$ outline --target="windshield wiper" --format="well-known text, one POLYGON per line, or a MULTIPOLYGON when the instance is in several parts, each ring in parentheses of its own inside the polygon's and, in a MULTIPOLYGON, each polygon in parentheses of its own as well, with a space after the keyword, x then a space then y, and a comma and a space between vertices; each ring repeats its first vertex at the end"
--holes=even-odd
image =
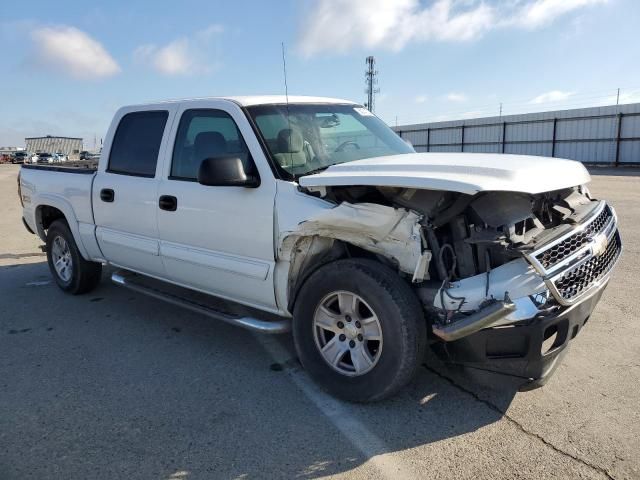
POLYGON ((301 177, 304 176, 311 175, 322 172, 323 171, 327 169, 327 168, 332 165, 328 165, 326 166, 320 167, 316 169, 303 173, 299 174, 296 174, 295 177, 296 179, 301 177))

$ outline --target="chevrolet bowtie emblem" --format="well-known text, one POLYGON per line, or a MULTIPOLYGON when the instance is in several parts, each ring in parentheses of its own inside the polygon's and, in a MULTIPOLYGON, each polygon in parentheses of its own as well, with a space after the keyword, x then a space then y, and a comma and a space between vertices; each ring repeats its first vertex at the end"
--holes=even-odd
POLYGON ((608 244, 608 239, 606 235, 602 234, 597 234, 592 240, 593 245, 592 248, 593 255, 597 257, 603 254, 607 248, 608 244))

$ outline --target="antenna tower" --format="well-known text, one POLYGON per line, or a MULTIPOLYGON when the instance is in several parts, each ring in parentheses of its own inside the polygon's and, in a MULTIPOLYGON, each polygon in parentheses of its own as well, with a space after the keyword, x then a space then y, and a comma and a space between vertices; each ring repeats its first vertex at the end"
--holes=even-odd
POLYGON ((367 99, 365 106, 369 111, 374 112, 375 108, 375 95, 380 92, 380 89, 375 86, 379 83, 377 78, 378 72, 375 68, 375 58, 372 56, 368 56, 366 59, 367 68, 365 72, 365 83, 366 87, 365 92, 367 95, 367 99))

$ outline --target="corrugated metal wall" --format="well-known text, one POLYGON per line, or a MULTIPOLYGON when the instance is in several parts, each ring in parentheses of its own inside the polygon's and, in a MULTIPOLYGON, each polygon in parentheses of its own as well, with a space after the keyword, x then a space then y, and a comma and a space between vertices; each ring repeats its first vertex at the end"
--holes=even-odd
POLYGON ((25 140, 26 150, 31 153, 39 153, 43 152, 50 153, 63 153, 74 159, 79 157, 79 152, 83 150, 83 138, 57 137, 51 136, 49 137, 44 137, 26 138, 25 140))
POLYGON ((473 152, 508 153, 559 157, 573 159, 588 163, 613 165, 640 164, 640 103, 625 105, 599 107, 474 119, 398 126, 394 128, 401 137, 411 142, 417 152, 473 152))

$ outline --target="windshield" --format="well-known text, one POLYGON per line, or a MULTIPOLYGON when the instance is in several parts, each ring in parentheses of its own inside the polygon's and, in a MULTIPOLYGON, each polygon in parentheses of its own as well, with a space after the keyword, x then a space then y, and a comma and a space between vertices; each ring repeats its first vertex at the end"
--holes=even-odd
POLYGON ((364 108, 353 105, 325 104, 291 104, 287 105, 264 105, 247 108, 259 130, 275 163, 289 176, 294 178, 337 164, 361 159, 407 153, 414 153, 413 148, 404 142, 399 136, 377 117, 364 108))

